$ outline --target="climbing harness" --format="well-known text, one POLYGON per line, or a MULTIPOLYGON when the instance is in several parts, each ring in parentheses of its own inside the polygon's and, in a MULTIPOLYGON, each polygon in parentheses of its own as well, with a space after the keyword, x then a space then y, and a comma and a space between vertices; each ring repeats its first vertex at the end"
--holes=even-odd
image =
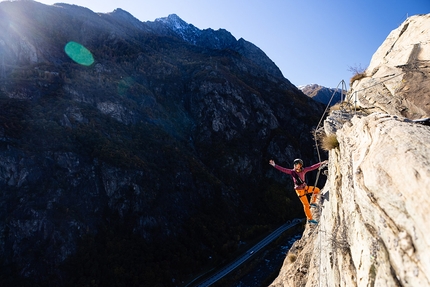
MULTIPOLYGON (((309 194, 314 194, 315 191, 319 192, 321 190, 318 187, 314 186, 306 186, 305 188, 300 190, 300 191, 302 190, 305 192, 302 194, 297 196, 300 197, 298 198, 305 196, 309 194)), ((299 191, 298 189, 297 191, 299 191)))

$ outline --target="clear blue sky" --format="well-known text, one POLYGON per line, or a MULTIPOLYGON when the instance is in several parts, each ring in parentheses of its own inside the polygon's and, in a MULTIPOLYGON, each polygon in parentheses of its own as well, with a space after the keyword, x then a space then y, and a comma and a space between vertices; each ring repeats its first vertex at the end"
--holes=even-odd
POLYGON ((398 27, 408 16, 430 13, 430 0, 260 0, 92 0, 67 0, 61 1, 47 0, 38 1, 50 5, 60 2, 79 5, 90 9, 95 12, 111 12, 117 8, 122 8, 141 21, 153 21, 157 18, 164 17, 174 13, 184 20, 200 29, 212 28, 216 30, 220 28, 227 29, 236 39, 243 38, 261 48, 281 70, 284 76, 296 86, 313 83, 335 88, 342 79, 348 83, 352 75, 348 68, 355 67, 367 68, 373 54, 392 30, 398 27))

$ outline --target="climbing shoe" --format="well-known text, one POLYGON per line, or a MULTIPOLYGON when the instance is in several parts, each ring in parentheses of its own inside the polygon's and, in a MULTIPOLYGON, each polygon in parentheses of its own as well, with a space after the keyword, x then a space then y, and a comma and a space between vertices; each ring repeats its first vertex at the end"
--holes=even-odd
POLYGON ((310 206, 313 207, 317 207, 319 206, 315 203, 311 203, 310 206))
POLYGON ((308 220, 308 222, 314 224, 318 224, 318 221, 311 219, 312 220, 308 220))

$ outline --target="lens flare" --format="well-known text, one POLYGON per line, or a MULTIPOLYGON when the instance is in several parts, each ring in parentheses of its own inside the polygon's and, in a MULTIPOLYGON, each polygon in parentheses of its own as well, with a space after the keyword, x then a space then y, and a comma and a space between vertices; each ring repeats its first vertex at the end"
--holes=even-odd
POLYGON ((81 44, 72 41, 68 43, 67 43, 64 49, 66 54, 74 61, 79 64, 86 66, 89 66, 94 63, 94 59, 91 52, 81 44))

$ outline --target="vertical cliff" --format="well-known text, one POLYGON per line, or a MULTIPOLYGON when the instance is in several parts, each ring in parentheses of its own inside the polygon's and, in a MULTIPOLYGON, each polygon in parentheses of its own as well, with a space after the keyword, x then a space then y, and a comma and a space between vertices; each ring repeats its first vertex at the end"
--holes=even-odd
POLYGON ((399 28, 394 30, 374 55, 367 71, 353 82, 349 102, 344 104, 340 110, 331 112, 324 125, 324 134, 336 136, 339 146, 329 151, 329 176, 321 195, 319 208, 315 212, 320 222, 318 226, 307 226, 301 239, 296 242, 288 253, 278 277, 270 286, 430 286, 430 247, 428 215, 430 204, 430 127, 413 119, 429 117, 430 96, 428 80, 430 14, 408 18, 399 28))
POLYGON ((377 111, 411 118, 419 118, 430 113, 430 103, 429 99, 430 89, 430 14, 414 16, 409 18, 396 29, 391 32, 374 54, 369 65, 364 73, 357 75, 351 79, 351 101, 362 108, 372 111, 377 111))

